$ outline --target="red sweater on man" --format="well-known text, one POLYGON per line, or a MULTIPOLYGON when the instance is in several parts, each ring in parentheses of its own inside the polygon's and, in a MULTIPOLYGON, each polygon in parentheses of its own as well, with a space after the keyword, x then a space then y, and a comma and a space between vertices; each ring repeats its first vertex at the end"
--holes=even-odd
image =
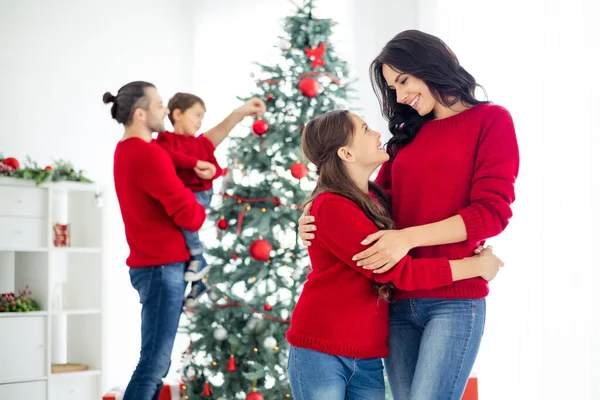
POLYGON ((212 188, 212 181, 217 178, 222 174, 222 170, 217 161, 214 155, 215 147, 212 142, 203 135, 197 137, 193 137, 166 131, 158 134, 156 141, 157 144, 164 148, 171 157, 177 170, 177 174, 185 186, 195 191, 203 191, 212 188), (196 164, 198 160, 210 162, 216 166, 216 173, 214 177, 208 180, 199 178, 194 171, 196 164))
POLYGON ((149 143, 137 137, 118 142, 114 155, 114 177, 116 193, 118 198, 125 227, 126 238, 130 248, 130 253, 126 264, 131 267, 146 267, 189 260, 190 256, 181 231, 178 227, 194 231, 199 230, 205 220, 206 214, 204 207, 198 204, 192 191, 185 187, 177 175, 169 154, 155 143, 149 143))
MULTIPOLYGON (((512 118, 507 110, 497 105, 481 104, 448 118, 426 122, 413 141, 400 150, 394 160, 383 164, 376 180, 391 196, 393 218, 398 229, 438 222, 458 214, 463 218, 467 233, 467 240, 461 243, 415 248, 409 254, 415 258, 447 257, 451 261, 471 256, 475 248, 487 239, 497 235, 505 229, 512 214, 510 206, 515 199, 514 186, 519 167, 519 152, 512 118)), ((397 291, 397 299, 418 298, 481 298, 487 296, 489 291, 487 282, 482 277, 454 282, 451 286, 432 289, 407 290, 397 291)))
POLYGON ((323 193, 316 197, 310 213, 315 217, 318 233, 308 250, 312 268, 291 317, 291 325, 286 336, 291 345, 339 356, 362 358, 372 358, 385 357, 388 352, 388 303, 378 298, 373 282, 388 283, 405 290, 425 289, 429 290, 451 284, 453 280, 449 262, 447 258, 415 259, 408 256, 401 260, 393 269, 383 274, 375 274, 358 266, 351 258, 368 247, 360 244, 366 236, 379 230, 376 226, 355 203, 344 197, 333 193, 323 193))

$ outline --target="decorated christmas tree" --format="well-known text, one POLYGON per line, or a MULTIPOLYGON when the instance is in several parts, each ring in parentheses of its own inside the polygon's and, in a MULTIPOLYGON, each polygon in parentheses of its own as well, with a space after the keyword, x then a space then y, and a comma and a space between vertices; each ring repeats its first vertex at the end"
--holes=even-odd
POLYGON ((330 40, 334 23, 328 19, 319 19, 313 16, 314 1, 307 1, 297 6, 297 11, 283 21, 284 31, 276 45, 281 60, 275 65, 257 64, 257 88, 245 99, 256 97, 264 99, 268 111, 252 124, 251 131, 230 140, 228 163, 220 195, 215 197, 211 211, 219 237, 219 245, 208 250, 210 270, 205 279, 211 290, 193 310, 185 310, 190 322, 183 329, 190 334, 190 347, 183 356, 188 398, 193 399, 284 399, 292 397, 286 373, 288 345, 285 336, 293 309, 309 268, 309 259, 297 236, 297 222, 302 210, 302 204, 314 186, 316 174, 302 162, 300 146, 303 126, 311 118, 338 108, 346 108, 350 95, 347 63, 338 57, 330 40))

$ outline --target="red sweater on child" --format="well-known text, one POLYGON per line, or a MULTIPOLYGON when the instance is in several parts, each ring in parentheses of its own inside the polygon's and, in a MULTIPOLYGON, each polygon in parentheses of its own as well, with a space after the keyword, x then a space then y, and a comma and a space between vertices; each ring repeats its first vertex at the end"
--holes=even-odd
POLYGON ((220 176, 222 171, 214 155, 215 147, 211 141, 204 136, 192 137, 171 132, 162 132, 157 135, 156 143, 163 147, 171 157, 177 170, 177 174, 185 186, 195 191, 203 191, 212 188, 212 181, 220 176), (210 162, 216 166, 216 175, 211 179, 207 180, 199 178, 194 171, 196 164, 198 160, 210 162))
POLYGON ((388 302, 379 299, 374 287, 374 282, 391 283, 404 290, 429 289, 450 285, 453 279, 448 258, 416 259, 407 256, 385 274, 376 274, 357 266, 351 257, 367 248, 359 243, 368 235, 378 231, 376 226, 355 203, 344 197, 333 193, 323 193, 316 197, 310 213, 315 216, 318 233, 308 250, 312 268, 291 317, 291 326, 286 336, 291 345, 339 356, 362 358, 372 358, 385 357, 388 352, 388 302))
POLYGON ((198 204, 192 191, 184 187, 177 175, 171 159, 164 149, 154 143, 149 143, 136 137, 119 142, 114 153, 114 177, 116 193, 118 198, 125 227, 125 231, 130 250, 127 265, 131 267, 146 267, 189 260, 190 256, 181 231, 178 227, 194 231, 200 230, 206 215, 204 207, 198 204))
MULTIPOLYGON (((398 229, 438 222, 458 214, 463 218, 467 233, 466 241, 453 244, 415 248, 409 254, 415 258, 446 257, 452 261, 472 256, 475 247, 504 230, 512 214, 510 206, 515 199, 514 186, 519 166, 519 152, 512 118, 507 110, 497 105, 483 104, 471 108, 448 118, 426 122, 413 141, 400 150, 394 160, 383 165, 376 180, 391 196, 393 218, 398 229)), ((451 286, 429 290, 397 291, 397 299, 416 298, 481 298, 487 296, 489 291, 487 282, 482 277, 454 282, 451 286)))

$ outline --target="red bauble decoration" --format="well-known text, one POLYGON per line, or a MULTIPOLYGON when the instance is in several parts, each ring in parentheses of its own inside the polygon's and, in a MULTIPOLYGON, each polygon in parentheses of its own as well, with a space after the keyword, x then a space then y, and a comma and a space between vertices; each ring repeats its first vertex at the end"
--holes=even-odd
POLYGON ((229 225, 228 224, 227 220, 225 220, 224 218, 220 218, 217 223, 217 227, 222 230, 223 230, 227 229, 229 225))
POLYGON ((52 171, 53 168, 51 168, 53 167, 49 165, 44 168, 46 171, 52 171))
POLYGON ((299 90, 301 91, 304 96, 308 98, 312 98, 318 95, 320 90, 320 85, 318 81, 314 78, 310 77, 306 77, 301 80, 298 85, 299 90))
POLYGON ((261 119, 257 119, 259 120, 255 120, 252 126, 253 132, 258 135, 262 135, 266 133, 268 131, 269 127, 268 123, 261 119))
POLYGON ((249 250, 251 255, 255 260, 260 261, 266 261, 270 258, 270 254, 272 250, 272 245, 267 241, 263 239, 258 239, 253 242, 250 246, 249 250))
POLYGON ((246 400, 264 400, 264 396, 261 393, 253 391, 253 392, 247 394, 246 400))
POLYGON ((211 397, 212 396, 212 392, 211 387, 209 382, 206 382, 204 383, 203 396, 207 397, 211 397))
POLYGON ((236 254, 233 254, 232 257, 233 260, 236 260, 240 257, 236 254))
POLYGON ((274 97, 273 94, 270 94, 268 95, 266 100, 269 102, 273 101, 274 97))
POLYGON ((19 169, 20 165, 19 161, 16 159, 12 157, 9 157, 2 160, 2 163, 15 169, 19 169))
POLYGON ((230 356, 227 369, 228 372, 233 372, 237 371, 237 368, 235 364, 235 359, 234 355, 230 355, 230 356))
POLYGON ((300 163, 296 163, 290 167, 290 171, 291 171, 293 177, 297 179, 301 179, 307 176, 308 174, 308 169, 305 165, 300 163))
POLYGON ((280 206, 281 205, 281 201, 278 197, 274 197, 273 200, 274 203, 276 207, 280 206))
POLYGON ((272 305, 268 304, 265 304, 263 308, 264 308, 264 310, 268 312, 272 311, 273 308, 272 305))

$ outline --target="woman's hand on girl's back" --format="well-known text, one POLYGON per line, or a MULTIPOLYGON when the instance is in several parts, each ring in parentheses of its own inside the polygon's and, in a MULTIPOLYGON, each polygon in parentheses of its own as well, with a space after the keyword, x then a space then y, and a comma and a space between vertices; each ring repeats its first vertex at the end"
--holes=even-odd
POLYGON ((314 225, 315 219, 310 213, 312 202, 306 205, 302 214, 298 221, 299 225, 298 228, 299 235, 301 239, 303 244, 307 247, 311 245, 310 239, 314 239, 315 236, 313 232, 317 230, 316 225, 314 225))
POLYGON ((365 269, 374 271, 374 273, 382 273, 386 272, 392 268, 403 258, 404 258, 413 247, 411 239, 407 232, 402 230, 382 230, 368 236, 361 244, 366 245, 376 242, 372 246, 360 253, 359 253, 352 258, 357 264, 365 269))

